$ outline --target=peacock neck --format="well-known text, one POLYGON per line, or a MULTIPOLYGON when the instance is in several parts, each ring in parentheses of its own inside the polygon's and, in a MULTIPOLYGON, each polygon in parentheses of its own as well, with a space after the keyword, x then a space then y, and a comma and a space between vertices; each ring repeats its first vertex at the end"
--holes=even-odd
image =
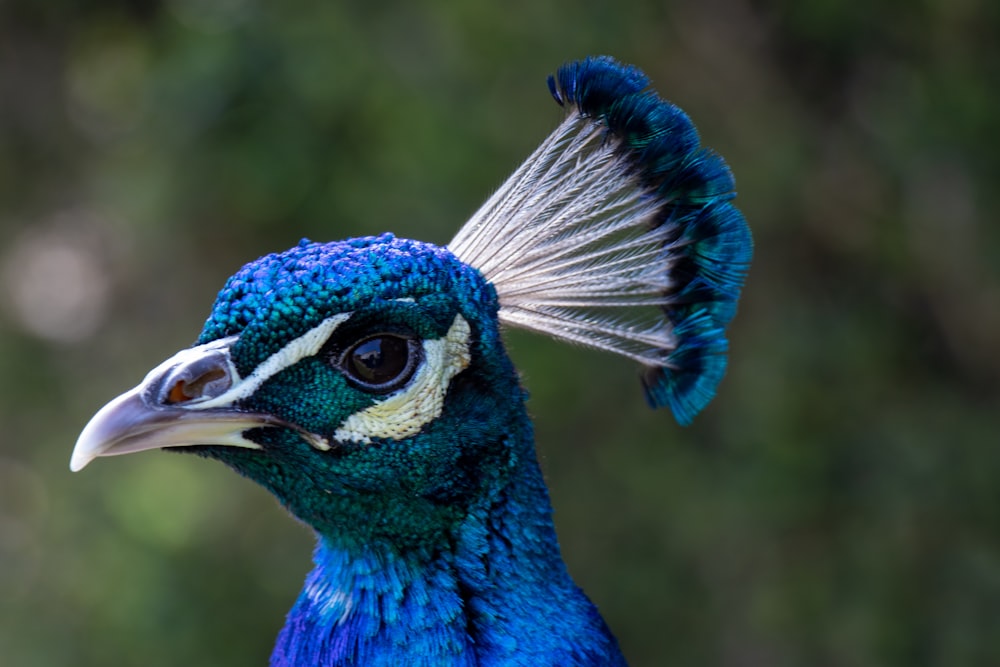
POLYGON ((448 539, 430 548, 401 553, 387 545, 369 544, 361 548, 345 546, 337 537, 320 535, 314 558, 315 565, 282 630, 271 659, 272 667, 363 665, 367 666, 550 665, 624 665, 618 646, 594 607, 568 576, 556 540, 547 492, 531 447, 527 447, 504 486, 489 494, 458 524, 448 539))

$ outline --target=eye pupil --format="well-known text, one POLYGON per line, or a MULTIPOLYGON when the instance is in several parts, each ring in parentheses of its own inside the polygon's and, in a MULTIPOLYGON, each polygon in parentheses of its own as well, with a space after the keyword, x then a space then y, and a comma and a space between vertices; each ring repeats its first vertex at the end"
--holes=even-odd
POLYGON ((364 339, 348 350, 343 361, 344 368, 350 377, 368 388, 386 391, 395 389, 409 379, 414 366, 414 341, 397 335, 381 334, 364 339))

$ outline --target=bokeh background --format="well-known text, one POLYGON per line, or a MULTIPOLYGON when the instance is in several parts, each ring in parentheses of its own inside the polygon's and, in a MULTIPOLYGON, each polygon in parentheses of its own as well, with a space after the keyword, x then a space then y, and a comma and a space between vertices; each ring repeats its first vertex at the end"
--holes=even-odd
POLYGON ((984 0, 682 0, 655 2, 266 2, 262 0, 0 1, 0 664, 14 666, 261 665, 309 566, 312 538, 263 491, 212 462, 160 453, 102 460, 75 476, 66 467, 78 431, 95 410, 197 335, 218 287, 243 262, 307 238, 329 240, 384 231, 444 244, 479 203, 560 119, 544 80, 564 60, 602 52, 642 66, 660 92, 693 115, 705 141, 731 162, 758 247, 739 316, 733 323, 731 369, 714 404, 688 429, 645 407, 633 367, 623 360, 512 332, 509 345, 528 388, 564 551, 572 573, 600 607, 634 666, 983 666, 1000 664, 1000 149, 1000 3, 984 0))

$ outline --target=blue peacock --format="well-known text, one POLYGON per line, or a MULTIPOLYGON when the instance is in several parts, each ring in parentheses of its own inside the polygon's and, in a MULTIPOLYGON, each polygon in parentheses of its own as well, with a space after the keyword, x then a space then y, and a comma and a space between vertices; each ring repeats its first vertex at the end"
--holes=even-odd
POLYGON ((732 202, 734 183, 724 160, 702 146, 685 112, 657 97, 642 72, 605 56, 564 64, 548 82, 553 96, 567 117, 444 247, 385 235, 328 243, 309 242, 247 264, 226 282, 196 343, 154 368, 139 385, 102 408, 84 428, 71 458, 71 469, 80 470, 94 458, 165 447, 216 459, 265 487, 317 534, 314 566, 276 641, 272 666, 624 665, 618 644, 593 604, 569 577, 561 556, 518 375, 502 345, 502 324, 627 356, 640 364, 646 398, 653 407, 669 406, 679 423, 687 424, 712 398, 726 367, 726 327, 733 316, 753 249, 748 226, 732 202))

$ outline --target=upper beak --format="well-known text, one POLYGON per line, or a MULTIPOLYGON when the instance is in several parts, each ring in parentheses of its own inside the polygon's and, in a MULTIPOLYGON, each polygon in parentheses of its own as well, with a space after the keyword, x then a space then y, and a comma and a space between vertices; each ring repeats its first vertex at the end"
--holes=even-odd
POLYGON ((262 447, 242 436, 245 430, 269 426, 281 426, 301 430, 270 415, 239 411, 234 405, 241 380, 230 359, 229 348, 235 338, 229 338, 184 350, 156 367, 138 386, 116 398, 99 410, 81 432, 71 457, 70 469, 77 472, 98 456, 110 456, 158 448, 197 445, 220 445, 258 449, 262 447))

